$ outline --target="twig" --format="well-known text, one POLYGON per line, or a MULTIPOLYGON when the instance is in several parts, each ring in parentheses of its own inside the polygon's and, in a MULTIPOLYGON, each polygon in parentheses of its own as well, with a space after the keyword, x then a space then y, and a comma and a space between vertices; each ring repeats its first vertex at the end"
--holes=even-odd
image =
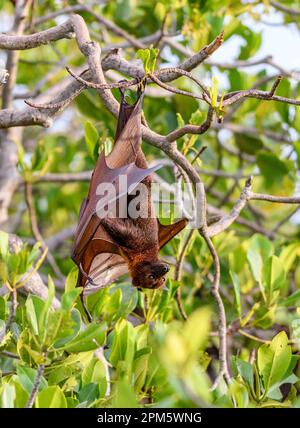
POLYGON ((227 334, 226 315, 224 305, 219 291, 220 283, 220 263, 218 255, 205 227, 199 230, 200 234, 204 239, 208 247, 210 252, 213 259, 214 269, 214 278, 211 291, 217 304, 218 310, 218 323, 219 339, 220 343, 219 348, 219 360, 220 366, 218 375, 213 384, 211 390, 216 389, 222 377, 229 383, 231 378, 229 373, 227 361, 227 334))
POLYGON ((39 390, 39 389, 42 379, 44 373, 45 365, 41 364, 39 364, 37 369, 37 373, 32 389, 31 393, 27 402, 25 406, 25 408, 32 408, 39 390))
POLYGON ((105 371, 105 377, 107 384, 106 392, 105 393, 105 397, 109 397, 111 393, 111 378, 109 369, 110 365, 110 364, 106 359, 103 352, 103 347, 98 347, 100 348, 96 349, 94 353, 96 357, 97 357, 104 367, 105 371))
POLYGON ((273 0, 271 0, 270 3, 273 7, 285 13, 296 16, 300 16, 300 10, 299 10, 292 8, 286 6, 273 0))
POLYGON ((223 107, 234 104, 238 101, 243 98, 251 98, 260 99, 266 101, 274 101, 281 102, 293 105, 300 105, 300 100, 296 100, 289 98, 270 94, 271 91, 265 91, 254 89, 250 89, 248 90, 244 90, 226 94, 224 98, 223 107))
POLYGON ((47 251, 47 259, 57 277, 61 279, 64 278, 60 271, 52 254, 48 250, 47 246, 43 237, 39 229, 37 219, 36 213, 34 205, 32 190, 32 185, 29 181, 25 181, 25 198, 28 209, 32 233, 36 240, 40 242, 42 247, 45 252, 47 251))
POLYGON ((15 359, 19 360, 21 358, 18 355, 8 351, 0 351, 1 354, 9 358, 15 359))
POLYGON ((82 171, 84 172, 72 173, 47 173, 43 175, 36 176, 33 177, 34 183, 55 182, 61 183, 68 182, 75 182, 88 181, 91 179, 92 171, 82 171))
POLYGON ((218 309, 218 326, 220 346, 219 347, 219 358, 220 366, 219 373, 211 389, 213 390, 217 387, 220 380, 223 377, 228 384, 230 381, 230 376, 228 368, 227 359, 227 334, 226 315, 224 305, 219 291, 220 283, 220 263, 218 255, 212 242, 208 234, 208 230, 206 212, 206 196, 204 191, 203 194, 202 208, 203 210, 202 223, 198 230, 200 234, 203 238, 207 245, 213 259, 214 270, 214 274, 212 288, 212 293, 217 305, 218 309))
POLYGON ((0 345, 3 340, 5 336, 9 331, 14 320, 16 315, 17 305, 17 291, 15 287, 12 287, 11 293, 12 297, 11 305, 9 314, 8 319, 0 335, 0 345))
POLYGON ((207 100, 202 96, 189 92, 175 88, 162 82, 153 74, 152 74, 148 77, 159 86, 168 91, 177 94, 187 96, 207 102, 207 100))
POLYGON ((252 200, 258 200, 272 202, 277 203, 292 204, 296 204, 300 203, 300 196, 288 197, 282 196, 278 196, 266 194, 250 192, 249 197, 252 200))
POLYGON ((77 0, 79 4, 83 5, 85 11, 89 12, 95 19, 97 21, 102 25, 104 25, 107 29, 111 31, 118 36, 130 42, 132 46, 133 46, 140 49, 146 48, 147 46, 140 42, 140 41, 118 26, 113 22, 109 20, 102 15, 95 13, 93 9, 89 6, 85 5, 81 0, 77 0))
POLYGON ((262 339, 256 336, 254 336, 251 334, 242 330, 243 329, 239 329, 238 332, 240 334, 252 340, 262 343, 270 344, 272 342, 269 340, 262 339))
POLYGON ((193 165, 196 161, 207 148, 207 146, 202 146, 198 151, 197 153, 191 162, 191 165, 193 165))
POLYGON ((291 211, 291 212, 278 222, 274 228, 272 230, 273 233, 275 233, 288 221, 289 221, 294 214, 299 211, 300 207, 300 206, 298 206, 291 211))
MULTIPOLYGON (((175 268, 175 272, 174 279, 179 282, 180 280, 181 282, 182 270, 185 256, 190 242, 193 236, 194 230, 195 229, 191 229, 188 234, 187 238, 185 240, 180 253, 177 260, 175 268)), ((181 298, 181 287, 179 286, 176 293, 176 299, 179 311, 183 319, 187 320, 187 315, 183 306, 181 298)))
POLYGON ((245 206, 247 202, 250 198, 250 193, 252 181, 251 177, 245 182, 245 187, 241 194, 239 199, 233 208, 228 215, 223 216, 221 220, 208 227, 207 234, 210 237, 214 236, 220 233, 229 227, 238 217, 240 213, 245 206))

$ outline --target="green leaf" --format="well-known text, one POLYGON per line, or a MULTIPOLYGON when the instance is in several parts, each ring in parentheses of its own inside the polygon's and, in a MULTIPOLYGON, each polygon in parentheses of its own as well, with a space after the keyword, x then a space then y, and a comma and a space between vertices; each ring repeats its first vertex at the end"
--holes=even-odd
POLYGON ((0 407, 3 408, 14 408, 14 402, 16 393, 15 390, 14 386, 9 384, 10 383, 4 383, 0 389, 0 407))
POLYGON ((135 358, 133 363, 134 383, 134 388, 136 392, 137 392, 141 391, 143 387, 146 380, 148 370, 149 362, 149 357, 151 353, 152 349, 150 347, 146 347, 141 349, 136 353, 135 358))
POLYGON ((285 306, 295 306, 299 305, 300 299, 300 289, 299 289, 287 297, 286 297, 279 302, 281 304, 285 306))
MULTIPOLYGON (((32 390, 37 374, 37 370, 29 367, 18 365, 17 368, 17 374, 20 382, 23 388, 30 394, 32 390)), ((42 376, 41 381, 39 387, 39 391, 47 387, 47 383, 46 379, 42 376)))
POLYGON ((268 258, 273 252, 273 247, 270 241, 261 235, 255 234, 249 241, 248 245, 247 254, 247 258, 253 275, 255 279, 259 284, 261 288, 262 293, 265 299, 265 293, 263 288, 262 279, 262 273, 263 265, 268 258))
POLYGON ((32 158, 31 169, 32 171, 36 171, 42 169, 45 163, 47 162, 48 158, 48 154, 46 150, 45 149, 45 145, 43 145, 40 141, 37 145, 32 158))
POLYGON ((159 53, 159 49, 151 47, 150 49, 149 64, 150 73, 154 73, 156 64, 156 61, 159 53))
POLYGON ((252 388, 253 388, 253 377, 254 373, 253 372, 253 368, 251 364, 241 359, 236 357, 235 360, 236 367, 238 371, 238 372, 246 384, 252 388))
POLYGON ((49 274, 48 281, 48 294, 47 299, 44 304, 39 316, 38 321, 38 326, 40 334, 43 336, 43 341, 44 341, 46 333, 46 331, 48 327, 49 313, 51 309, 52 302, 55 296, 55 286, 49 274))
POLYGON ((90 383, 86 385, 80 390, 78 397, 80 402, 90 403, 98 399, 99 397, 99 388, 97 384, 95 383, 90 383))
POLYGON ((219 83, 216 77, 214 76, 212 79, 212 86, 210 90, 211 104, 212 107, 215 108, 218 106, 218 99, 219 87, 219 83))
POLYGON ((75 338, 79 332, 81 327, 81 316, 79 311, 75 308, 67 312, 63 310, 50 311, 46 330, 45 331, 46 333, 44 341, 45 348, 53 346, 56 348, 60 348, 68 342, 75 338))
POLYGON ((247 153, 252 155, 263 148, 263 144, 261 140, 261 139, 254 137, 249 135, 236 133, 235 136, 235 140, 237 145, 241 151, 243 153, 247 153))
POLYGON ((153 73, 155 69, 156 64, 156 60, 158 56, 160 50, 155 48, 151 47, 148 49, 139 49, 136 54, 136 58, 141 59, 142 62, 144 67, 145 73, 153 73))
POLYGON ((77 266, 74 266, 70 271, 67 277, 65 285, 65 291, 68 292, 72 290, 76 287, 78 275, 78 270, 77 266))
POLYGON ((142 61, 145 72, 146 73, 150 72, 149 71, 150 49, 139 49, 136 53, 136 58, 141 60, 142 61))
POLYGON ((67 401, 65 396, 61 389, 57 386, 51 386, 46 388, 40 392, 39 393, 36 398, 35 405, 36 408, 67 408, 67 401))
MULTIPOLYGON (((84 369, 82 373, 82 379, 83 385, 85 385, 91 383, 101 384, 105 383, 105 389, 106 387, 106 370, 104 365, 103 362, 97 359, 93 358, 90 362, 84 369)), ((104 355, 103 358, 105 358, 104 355)))
POLYGON ((209 308, 204 307, 199 309, 198 309, 191 314, 188 319, 183 326, 181 334, 184 339, 186 343, 187 352, 190 354, 194 353, 204 348, 209 334, 210 329, 210 325, 211 315, 209 308), (201 330, 199 327, 201 324, 201 330))
POLYGON ((112 405, 113 408, 136 408, 138 407, 138 403, 136 397, 136 396, 131 385, 124 379, 120 379, 122 380, 119 380, 116 386, 113 400, 112 405))
POLYGON ((99 135, 97 130, 94 126, 89 120, 85 124, 85 141, 90 155, 93 160, 97 158, 97 151, 98 147, 97 146, 99 142, 99 135))
POLYGON ((9 236, 7 233, 0 230, 0 259, 1 257, 4 261, 5 260, 8 253, 9 245, 9 236))
POLYGON ((113 340, 111 352, 109 360, 116 369, 119 362, 125 362, 124 370, 128 370, 127 374, 132 367, 132 363, 134 356, 136 335, 136 331, 132 325, 126 320, 121 320, 116 323, 115 327, 113 340))
POLYGON ((280 263, 282 264, 286 272, 288 272, 291 268, 296 258, 296 257, 300 255, 299 244, 298 242, 294 242, 289 245, 285 246, 282 250, 279 256, 280 263))
POLYGON ((269 257, 265 263, 263 269, 262 276, 262 280, 268 301, 272 302, 274 295, 275 297, 279 294, 274 292, 281 289, 285 285, 286 277, 285 271, 282 264, 277 256, 273 255, 273 256, 269 257))
POLYGON ((240 288, 239 278, 237 274, 234 272, 230 271, 230 274, 232 281, 234 289, 235 303, 235 304, 239 317, 241 316, 241 311, 242 313, 241 307, 240 288))
POLYGON ((290 169, 285 161, 280 160, 274 153, 265 151, 260 151, 257 155, 257 164, 259 168, 261 173, 265 178, 268 184, 271 185, 271 184, 281 182, 284 177, 289 173, 290 169))
POLYGON ((285 332, 283 331, 274 337, 270 345, 269 344, 265 344, 259 347, 258 352, 258 357, 257 359, 259 372, 263 379, 264 386, 266 395, 270 387, 278 382, 282 379, 289 367, 291 361, 292 355, 291 348, 288 344, 288 338, 285 332))
POLYGON ((106 333, 106 324, 100 324, 102 325, 92 323, 87 326, 85 330, 79 334, 70 342, 65 345, 64 349, 69 352, 80 352, 87 351, 95 349, 104 344, 106 333))
POLYGON ((82 319, 79 311, 75 308, 68 312, 62 310, 54 312, 51 316, 49 322, 48 334, 47 339, 47 343, 52 344, 57 349, 61 348, 78 336, 81 328, 82 319))
POLYGON ((74 305, 77 299, 80 295, 82 291, 82 287, 78 287, 68 292, 65 292, 62 297, 61 301, 61 305, 62 309, 66 311, 70 311, 74 305))
POLYGON ((29 322, 32 330, 35 335, 39 335, 40 332, 39 327, 39 323, 40 317, 43 313, 45 305, 45 302, 38 297, 37 296, 29 295, 26 301, 25 305, 26 311, 26 315, 29 322))
POLYGON ((5 320, 6 318, 6 302, 4 298, 0 296, 0 320, 5 320))
POLYGON ((244 384, 234 379, 233 379, 230 385, 230 391, 238 408, 244 408, 248 407, 249 399, 248 393, 247 389, 244 384))
MULTIPOLYGON (((297 165, 299 170, 300 168, 300 141, 296 141, 298 142, 294 142, 293 144, 297 157, 297 165)), ((298 124, 298 132, 300 132, 300 109, 298 108, 295 109, 296 113, 299 118, 297 121, 296 118, 294 124, 298 124)))

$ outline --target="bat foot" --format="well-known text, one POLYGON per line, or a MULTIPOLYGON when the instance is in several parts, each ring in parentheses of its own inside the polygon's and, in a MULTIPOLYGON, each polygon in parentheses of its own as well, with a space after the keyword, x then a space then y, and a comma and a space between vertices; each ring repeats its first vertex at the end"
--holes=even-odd
POLYGON ((98 286, 97 285, 93 280, 91 277, 87 276, 87 279, 90 285, 94 286, 98 286))

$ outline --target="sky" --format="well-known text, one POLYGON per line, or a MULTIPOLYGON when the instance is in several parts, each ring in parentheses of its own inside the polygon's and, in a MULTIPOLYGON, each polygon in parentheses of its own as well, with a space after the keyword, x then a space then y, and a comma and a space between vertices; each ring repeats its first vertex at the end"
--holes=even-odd
MULTIPOLYGON (((273 24, 282 23, 282 14, 271 9, 271 13, 262 16, 262 22, 257 22, 250 18, 245 19, 243 22, 251 28, 262 32, 262 44, 258 52, 251 60, 261 58, 268 55, 272 55, 275 62, 282 66, 290 70, 300 70, 300 32, 296 24, 288 24, 277 26, 267 25, 267 23, 273 24)), ((227 42, 221 48, 213 54, 213 60, 218 61, 224 61, 229 62, 235 58, 239 52, 239 47, 245 42, 239 37, 233 37, 227 42)), ((253 71, 255 70, 253 66, 253 71)))

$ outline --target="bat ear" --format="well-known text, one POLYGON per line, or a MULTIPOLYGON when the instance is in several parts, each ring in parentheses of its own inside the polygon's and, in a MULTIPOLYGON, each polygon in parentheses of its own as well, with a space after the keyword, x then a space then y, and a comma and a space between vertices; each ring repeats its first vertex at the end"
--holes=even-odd
POLYGON ((162 225, 157 219, 158 223, 158 228, 159 228, 158 232, 159 238, 159 245, 160 249, 164 246, 183 229, 187 225, 188 221, 186 218, 184 218, 172 224, 168 225, 162 225))

